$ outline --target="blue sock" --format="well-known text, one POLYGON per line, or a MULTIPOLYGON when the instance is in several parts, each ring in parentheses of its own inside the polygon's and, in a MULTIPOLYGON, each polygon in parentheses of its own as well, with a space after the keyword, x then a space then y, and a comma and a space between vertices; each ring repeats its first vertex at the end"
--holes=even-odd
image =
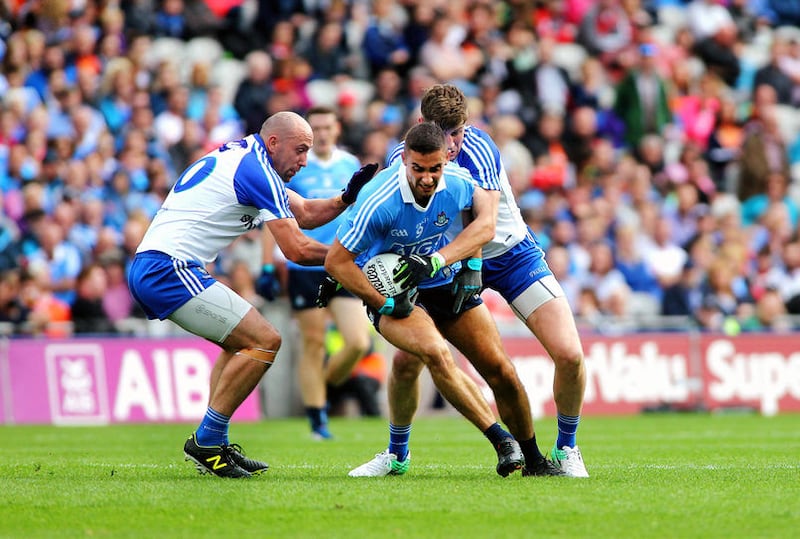
POLYGON ((196 432, 196 439, 198 444, 202 446, 207 446, 228 445, 228 430, 230 418, 216 411, 209 407, 203 419, 196 432))
POLYGON ((400 462, 404 461, 408 453, 408 448, 410 436, 411 425, 403 426, 396 426, 390 423, 389 429, 390 433, 389 452, 395 454, 400 462))
POLYGON ((580 420, 580 416, 570 416, 559 414, 557 415, 558 435, 556 445, 559 450, 565 446, 573 448, 576 444, 576 434, 578 426, 580 420))
POLYGON ((323 426, 327 425, 327 414, 323 408, 311 407, 306 407, 305 410, 307 416, 309 420, 312 431, 317 431, 323 426))
POLYGON ((511 434, 501 427, 499 423, 494 423, 483 433, 489 440, 495 448, 502 440, 508 438, 513 438, 511 434))

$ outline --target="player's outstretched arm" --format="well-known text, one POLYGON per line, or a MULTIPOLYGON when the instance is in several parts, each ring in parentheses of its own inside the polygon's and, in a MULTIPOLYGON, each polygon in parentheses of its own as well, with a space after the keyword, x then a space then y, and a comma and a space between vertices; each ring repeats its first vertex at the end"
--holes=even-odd
POLYGON ((345 189, 341 194, 331 198, 323 199, 306 199, 292 191, 288 190, 291 211, 297 220, 299 226, 303 229, 309 229, 318 227, 338 217, 348 206, 354 202, 358 194, 365 184, 370 181, 377 171, 378 163, 371 163, 363 167, 353 174, 345 189))
POLYGON ((328 246, 305 235, 300 229, 296 220, 292 218, 285 218, 267 221, 265 225, 279 247, 287 259, 298 264, 311 266, 323 264, 328 251, 328 246))

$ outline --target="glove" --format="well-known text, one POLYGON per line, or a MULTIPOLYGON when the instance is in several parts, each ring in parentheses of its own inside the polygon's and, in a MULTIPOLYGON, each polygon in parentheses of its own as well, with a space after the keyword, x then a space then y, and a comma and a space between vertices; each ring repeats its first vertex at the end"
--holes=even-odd
POLYGON ((384 305, 377 311, 382 315, 387 315, 396 318, 405 318, 409 316, 413 310, 414 305, 410 298, 414 294, 416 293, 416 288, 396 295, 392 297, 386 298, 384 305))
POLYGON ((422 281, 433 276, 440 269, 444 266, 444 257, 437 252, 430 256, 415 255, 401 256, 393 272, 393 281, 399 285, 408 288, 414 288, 422 281))
POLYGON ((315 304, 320 308, 325 308, 335 293, 343 286, 330 275, 326 275, 320 284, 318 290, 317 299, 316 297, 315 304))
POLYGON ((257 293, 269 301, 273 301, 280 292, 280 283, 275 272, 275 267, 271 264, 265 264, 262 269, 261 275, 257 280, 255 286, 257 293))
POLYGON ((463 302, 475 294, 479 293, 482 287, 481 271, 482 261, 480 258, 469 258, 466 263, 462 265, 462 268, 455 277, 452 284, 452 293, 455 297, 452 309, 454 314, 459 314, 463 306, 463 302))
POLYGON ((364 166, 354 173, 343 191, 341 196, 342 200, 345 204, 351 204, 355 201, 358 194, 364 185, 374 177, 379 167, 378 163, 371 163, 364 166))

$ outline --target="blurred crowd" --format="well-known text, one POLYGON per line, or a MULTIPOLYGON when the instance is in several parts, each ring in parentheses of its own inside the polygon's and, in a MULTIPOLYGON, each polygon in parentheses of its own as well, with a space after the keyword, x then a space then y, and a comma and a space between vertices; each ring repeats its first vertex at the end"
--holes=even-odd
MULTIPOLYGON (((317 103, 336 107, 344 127, 341 145, 366 162, 381 161, 417 117, 420 92, 435 82, 454 82, 470 97, 471 123, 488 131, 497 142, 523 214, 547 250, 547 260, 563 286, 582 328, 600 329, 611 320, 682 316, 703 330, 788 330, 791 315, 800 314, 800 134, 800 2, 789 0, 135 0, 0 0, 0 321, 14 333, 55 336, 125 331, 125 321, 142 316, 126 290, 126 267, 149 222, 182 170, 211 148, 255 131, 272 112, 291 109, 301 114, 317 103)), ((258 307, 265 308, 252 283, 261 266, 257 230, 224 252, 211 271, 258 307)))

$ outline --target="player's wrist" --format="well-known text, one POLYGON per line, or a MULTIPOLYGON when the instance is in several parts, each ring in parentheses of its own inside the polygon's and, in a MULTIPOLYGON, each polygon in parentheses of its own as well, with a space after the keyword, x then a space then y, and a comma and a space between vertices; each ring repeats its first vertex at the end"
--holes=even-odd
POLYGON ((433 275, 442 268, 442 267, 446 265, 446 259, 442 254, 437 251, 433 253, 430 257, 431 262, 433 269, 433 275))
POLYGON ((466 265, 468 269, 475 271, 481 271, 482 267, 482 259, 477 257, 472 257, 467 260, 466 265))
POLYGON ((395 307, 395 303, 393 298, 390 297, 385 299, 383 306, 377 311, 382 315, 391 315, 393 312, 395 307))
POLYGON ((262 267, 262 272, 265 273, 273 273, 275 272, 275 268, 274 264, 270 263, 264 263, 262 267))

